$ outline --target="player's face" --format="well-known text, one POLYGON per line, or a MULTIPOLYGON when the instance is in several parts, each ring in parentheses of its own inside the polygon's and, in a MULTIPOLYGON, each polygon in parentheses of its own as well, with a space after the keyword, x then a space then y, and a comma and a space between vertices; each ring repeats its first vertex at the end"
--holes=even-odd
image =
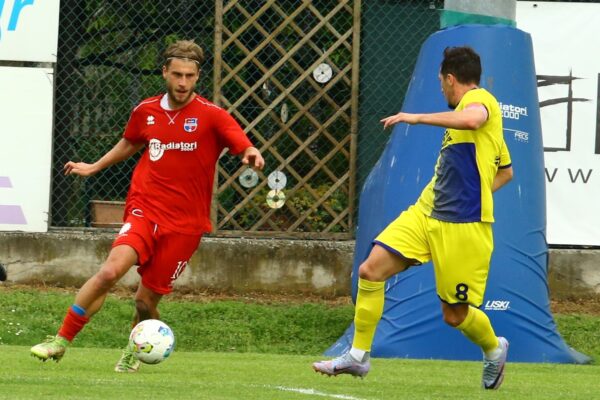
POLYGON ((441 88, 443 94, 447 102, 449 108, 453 109, 457 108, 454 100, 454 87, 455 79, 453 75, 449 74, 443 75, 438 73, 438 79, 440 80, 441 88))
POLYGON ((167 91, 169 96, 169 100, 174 108, 179 108, 187 104, 193 96, 195 87, 199 76, 199 69, 198 65, 195 61, 173 58, 170 62, 168 66, 163 66, 163 76, 166 82, 167 91))

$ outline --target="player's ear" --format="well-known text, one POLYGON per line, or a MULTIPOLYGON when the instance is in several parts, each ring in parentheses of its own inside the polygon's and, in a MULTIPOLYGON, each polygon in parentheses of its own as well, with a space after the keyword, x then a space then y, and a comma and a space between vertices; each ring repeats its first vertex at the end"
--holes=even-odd
POLYGON ((162 72, 163 78, 167 79, 166 78, 167 72, 167 66, 165 65, 164 64, 162 68, 162 72))
POLYGON ((446 83, 450 86, 454 86, 454 85, 456 82, 456 77, 452 74, 448 73, 450 74, 446 74, 446 83))

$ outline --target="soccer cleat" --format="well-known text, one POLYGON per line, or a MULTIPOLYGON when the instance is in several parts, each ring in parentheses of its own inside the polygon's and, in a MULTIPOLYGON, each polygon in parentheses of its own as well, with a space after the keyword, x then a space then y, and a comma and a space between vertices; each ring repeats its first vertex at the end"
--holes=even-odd
POLYGON ((54 336, 47 336, 47 339, 42 343, 36 345, 31 348, 31 355, 43 361, 46 361, 50 359, 54 359, 57 362, 61 360, 64 354, 69 343, 68 340, 58 335, 54 336))
POLYGON ((370 370, 370 361, 360 362, 356 361, 348 352, 343 355, 331 360, 317 362, 313 363, 313 369, 317 372, 330 376, 336 376, 340 374, 349 374, 356 377, 364 378, 370 370))
POLYGON ((137 372, 140 366, 140 361, 136 357, 133 352, 133 342, 130 341, 124 349, 120 358, 114 368, 115 372, 137 372))
POLYGON ((489 389, 491 390, 498 389, 502 383, 504 378, 504 368, 506 363, 509 345, 509 342, 503 337, 498 337, 499 345, 503 351, 497 360, 490 360, 484 357, 484 362, 482 382, 484 389, 489 389))

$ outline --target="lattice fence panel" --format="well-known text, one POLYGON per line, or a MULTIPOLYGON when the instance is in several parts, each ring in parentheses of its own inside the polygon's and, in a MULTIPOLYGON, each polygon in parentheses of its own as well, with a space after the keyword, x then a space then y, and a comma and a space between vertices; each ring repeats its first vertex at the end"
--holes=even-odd
POLYGON ((293 1, 287 0, 252 1, 244 0, 219 1, 216 6, 214 85, 214 101, 227 109, 242 125, 256 146, 262 151, 266 161, 266 169, 255 176, 236 160, 224 158, 219 167, 213 216, 218 234, 234 234, 277 235, 320 238, 343 238, 352 237, 355 195, 356 122, 358 105, 358 65, 360 21, 360 1, 350 0, 293 1))

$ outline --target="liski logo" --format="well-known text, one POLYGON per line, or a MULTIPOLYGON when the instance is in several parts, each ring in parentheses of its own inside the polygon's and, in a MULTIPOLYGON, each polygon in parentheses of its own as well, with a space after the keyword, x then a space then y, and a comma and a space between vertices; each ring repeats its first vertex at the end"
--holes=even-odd
POLYGON ((194 132, 197 128, 197 118, 186 118, 184 122, 184 130, 189 133, 194 132))
POLYGON ((510 307, 510 301, 494 300, 488 300, 485 304, 484 310, 498 311, 505 311, 509 309, 510 307))

